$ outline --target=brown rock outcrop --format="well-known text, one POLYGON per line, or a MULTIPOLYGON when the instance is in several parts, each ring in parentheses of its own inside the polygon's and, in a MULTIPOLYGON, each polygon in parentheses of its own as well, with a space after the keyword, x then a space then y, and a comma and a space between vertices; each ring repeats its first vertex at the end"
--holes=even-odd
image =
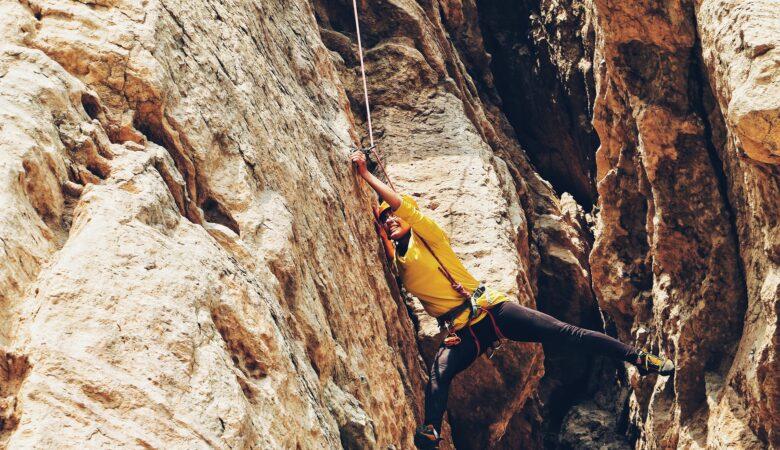
MULTIPOLYGON (((371 228, 369 193, 346 164, 350 147, 367 140, 351 3, 343 0, 241 2, 146 0, 0 0, 0 181, 2 188, 0 283, 0 446, 11 448, 106 448, 137 445, 158 448, 412 448, 411 434, 421 415, 426 366, 441 337, 434 321, 400 295, 371 228)), ((647 377, 569 349, 526 344, 507 345, 492 361, 483 357, 453 383, 445 435, 458 448, 766 448, 779 445, 777 300, 780 296, 780 218, 778 22, 772 1, 703 0, 644 3, 607 0, 439 1, 391 0, 359 3, 376 141, 394 183, 417 200, 450 234, 456 250, 477 276, 526 304, 588 328, 602 328, 602 315, 622 339, 672 357, 679 368, 674 378, 647 377)))
POLYGON ((773 2, 753 2, 746 4, 731 2, 696 2, 696 15, 706 73, 714 99, 705 91, 703 100, 711 129, 713 144, 723 164, 725 184, 734 216, 748 300, 742 337, 732 367, 723 382, 722 396, 717 399, 717 419, 712 426, 718 435, 712 445, 729 446, 750 444, 756 436, 761 445, 780 446, 780 380, 778 309, 780 297, 780 163, 778 159, 780 132, 772 126, 780 121, 780 71, 777 64, 780 59, 780 24, 773 2))
MULTIPOLYGON (((726 2, 699 2, 695 8, 687 2, 673 2, 661 6, 595 0, 597 27, 596 77, 598 90, 594 123, 602 141, 597 157, 600 211, 592 260, 594 287, 602 307, 614 318, 621 336, 674 358, 679 370, 673 379, 635 381, 632 399, 632 420, 639 428, 639 448, 764 448, 775 441, 777 389, 776 377, 764 375, 777 372, 777 221, 778 167, 749 162, 739 155, 742 151, 763 162, 770 161, 775 136, 757 131, 776 116, 777 84, 772 63, 761 58, 775 46, 777 21, 766 14, 739 15, 746 7, 726 2), (756 51, 734 45, 749 27, 752 31, 751 46, 765 49, 756 51), (769 22, 765 36, 751 20, 769 22), (719 105, 710 98, 710 82, 719 105)), ((761 2, 746 9, 761 10, 761 2)))

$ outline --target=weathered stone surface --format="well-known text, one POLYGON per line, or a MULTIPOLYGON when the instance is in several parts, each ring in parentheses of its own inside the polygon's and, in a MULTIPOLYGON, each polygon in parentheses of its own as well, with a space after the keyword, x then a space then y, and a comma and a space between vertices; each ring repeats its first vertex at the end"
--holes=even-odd
POLYGON ((780 59, 780 23, 777 17, 777 1, 767 0, 746 2, 723 0, 695 1, 698 29, 701 36, 702 55, 711 74, 710 79, 727 126, 736 147, 749 158, 765 163, 780 164, 780 138, 777 130, 780 125, 780 71, 777 66, 780 59))
POLYGON ((329 448, 373 442, 382 447, 409 448, 421 401, 421 374, 411 322, 386 285, 367 211, 368 203, 345 160, 353 130, 337 80, 308 4, 135 2, 92 4, 55 2, 3 3, 1 94, 3 104, 4 214, 3 303, 4 395, 2 440, 11 448, 150 446, 160 448, 329 448))
MULTIPOLYGON (((673 379, 635 380, 631 401, 632 421, 639 427, 638 448, 763 448, 776 440, 773 410, 777 402, 777 380, 759 374, 776 371, 777 335, 777 174, 776 167, 752 165, 738 155, 748 151, 752 158, 766 161, 775 136, 757 138, 756 128, 776 114, 770 105, 778 97, 773 69, 764 69, 761 53, 731 46, 747 20, 739 11, 770 8, 766 5, 738 6, 723 2, 699 2, 696 12, 686 2, 646 5, 597 0, 597 96, 594 123, 602 142, 597 157, 600 211, 592 260, 594 288, 602 306, 615 321, 620 336, 674 358, 678 371, 673 379), (706 77, 700 63, 698 32, 702 34, 701 49, 710 77, 706 77), (720 110, 709 99, 709 80, 715 89, 720 110), (750 88, 759 79, 766 83, 762 88, 750 88), (728 120, 717 123, 721 110, 728 120), (756 351, 764 357, 747 356, 756 351), (754 184, 762 184, 760 194, 754 184)), ((750 24, 754 33, 763 28, 769 37, 778 20, 757 13, 754 20, 772 22, 762 27, 750 24)))
MULTIPOLYGON (((0 267, 0 446, 15 448, 152 446, 158 448, 411 448, 412 429, 420 420, 426 362, 440 341, 434 321, 401 300, 371 229, 368 190, 357 182, 345 159, 350 147, 366 137, 351 2, 337 0, 277 2, 1 0, 0 5, 0 184, 2 256, 0 267)), ((674 378, 645 377, 572 350, 526 344, 508 345, 493 360, 481 359, 454 382, 444 435, 459 448, 764 448, 778 445, 777 317, 780 277, 778 137, 777 22, 774 3, 719 0, 655 3, 553 0, 506 2, 392 0, 359 4, 377 143, 391 177, 443 226, 473 273, 526 304, 587 328, 603 327, 596 300, 620 338, 673 357, 679 369, 674 378)))

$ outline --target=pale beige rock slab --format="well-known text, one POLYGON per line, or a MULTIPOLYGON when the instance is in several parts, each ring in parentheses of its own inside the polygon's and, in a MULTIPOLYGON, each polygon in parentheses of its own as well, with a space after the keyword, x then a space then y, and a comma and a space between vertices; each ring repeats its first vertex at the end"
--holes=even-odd
POLYGON ((775 0, 745 1, 727 0, 705 0, 696 2, 697 23, 701 40, 703 59, 710 69, 713 88, 717 95, 721 110, 737 147, 749 157, 765 163, 780 164, 780 18, 777 13, 780 3, 775 0))
MULTIPOLYGON (((351 130, 336 79, 306 4, 233 5, 229 11, 217 3, 117 2, 99 6, 65 2, 32 2, 27 9, 11 5, 14 20, 3 22, 3 33, 16 38, 68 83, 51 93, 50 113, 34 116, 34 127, 44 131, 66 109, 79 109, 61 121, 59 151, 78 163, 83 156, 100 177, 83 168, 88 186, 76 193, 75 224, 60 251, 50 243, 35 251, 36 264, 12 301, 21 307, 19 326, 2 328, 11 335, 7 349, 27 357, 30 365, 18 392, 21 421, 9 437, 11 446, 140 445, 140 438, 157 447, 332 448, 362 432, 380 446, 408 447, 420 398, 420 375, 410 321, 385 286, 376 242, 367 217, 367 204, 345 159, 351 130), (88 112, 81 107, 81 92, 89 92, 88 112), (97 134, 92 144, 78 144, 83 135, 97 134), (350 399, 350 407, 324 398, 329 398, 350 399), (329 225, 323 229, 323 212, 331 212, 329 225), (78 76, 89 89, 65 72, 78 76)), ((37 220, 21 197, 10 207, 37 220)), ((35 103, 36 92, 20 103, 35 103)), ((8 273, 23 273, 16 265, 8 273)))

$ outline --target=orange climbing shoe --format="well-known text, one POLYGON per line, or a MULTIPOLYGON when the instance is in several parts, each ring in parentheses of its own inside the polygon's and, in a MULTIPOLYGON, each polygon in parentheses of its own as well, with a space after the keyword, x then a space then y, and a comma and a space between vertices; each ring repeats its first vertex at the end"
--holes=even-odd
POLYGON ((652 373, 657 373, 666 376, 673 374, 675 370, 675 367, 672 361, 668 359, 660 357, 644 351, 640 351, 638 355, 638 363, 636 365, 641 375, 646 375, 652 373))
POLYGON ((435 450, 439 449, 439 443, 441 440, 438 433, 432 425, 420 425, 416 430, 414 438, 414 443, 417 448, 421 450, 435 450))

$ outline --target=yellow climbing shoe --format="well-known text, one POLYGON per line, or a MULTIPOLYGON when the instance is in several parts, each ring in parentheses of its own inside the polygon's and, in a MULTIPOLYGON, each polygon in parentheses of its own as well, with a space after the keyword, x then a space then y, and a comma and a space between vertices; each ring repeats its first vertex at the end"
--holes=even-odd
POLYGON ((672 361, 668 359, 660 357, 644 351, 640 351, 638 355, 638 363, 635 364, 642 375, 646 375, 652 373, 657 373, 666 376, 673 374, 675 370, 675 367, 672 361))

